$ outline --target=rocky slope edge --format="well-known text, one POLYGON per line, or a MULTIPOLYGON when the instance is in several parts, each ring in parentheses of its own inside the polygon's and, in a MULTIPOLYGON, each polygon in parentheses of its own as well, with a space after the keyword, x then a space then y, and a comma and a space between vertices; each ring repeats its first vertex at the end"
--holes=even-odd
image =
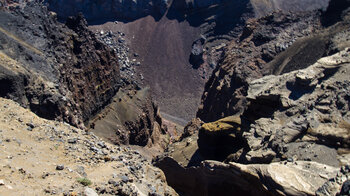
POLYGON ((2 195, 92 195, 178 195, 171 187, 167 186, 163 172, 159 169, 152 166, 139 152, 132 150, 128 147, 117 146, 103 141, 92 133, 81 130, 64 123, 43 119, 37 116, 27 109, 22 108, 19 104, 7 99, 0 98, 0 168, 0 191, 2 195))
POLYGON ((288 73, 278 76, 271 75, 249 82, 248 95, 249 104, 241 116, 228 117, 212 123, 206 123, 200 126, 198 137, 198 146, 189 140, 196 138, 196 134, 169 148, 168 154, 155 160, 155 164, 162 169, 167 177, 168 183, 176 189, 190 195, 198 194, 192 190, 198 191, 199 195, 214 195, 225 189, 224 195, 229 195, 237 192, 246 195, 335 195, 345 181, 349 180, 349 165, 350 159, 349 136, 349 108, 350 104, 348 96, 350 63, 350 47, 331 56, 322 58, 308 68, 288 73), (199 162, 207 159, 224 161, 224 163, 209 161, 199 162), (326 183, 329 178, 337 179, 335 183, 326 183), (180 182, 174 179, 187 179, 180 182))

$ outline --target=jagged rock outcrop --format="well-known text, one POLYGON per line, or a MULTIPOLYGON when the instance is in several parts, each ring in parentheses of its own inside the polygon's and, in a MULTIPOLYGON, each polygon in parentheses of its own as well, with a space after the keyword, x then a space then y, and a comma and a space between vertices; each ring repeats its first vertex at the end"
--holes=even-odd
MULTIPOLYGON (((285 50, 296 41, 297 38, 309 35, 313 32, 320 28, 320 23, 318 19, 317 13, 283 14, 285 13, 277 12, 256 20, 249 20, 244 28, 242 33, 239 39, 231 42, 226 48, 225 54, 219 64, 213 72, 212 75, 206 84, 201 103, 197 115, 201 119, 206 122, 214 121, 226 116, 238 114, 242 111, 246 103, 245 97, 247 89, 248 82, 253 79, 261 77, 266 74, 271 74, 273 71, 269 68, 268 64, 276 55, 285 50)), ((323 47, 324 43, 318 43, 323 47)), ((314 57, 316 60, 320 55, 314 57)))
POLYGON ((348 166, 343 166, 339 172, 337 172, 337 174, 335 177, 331 178, 326 182, 316 191, 316 195, 319 196, 324 196, 339 195, 341 196, 350 194, 350 165, 346 165, 348 166))
POLYGON ((328 18, 326 14, 321 15, 317 12, 295 13, 292 14, 274 13, 257 20, 248 20, 239 39, 231 42, 226 48, 225 54, 206 85, 202 98, 201 105, 196 115, 206 122, 214 121, 224 117, 242 113, 247 102, 245 98, 247 94, 248 82, 269 74, 280 74, 304 68, 316 62, 320 57, 332 54, 340 49, 339 47, 343 49, 350 43, 345 39, 349 26, 347 13, 345 10, 338 24, 325 28, 321 24, 322 18, 328 18), (338 49, 332 50, 333 46, 338 49), (318 50, 313 50, 313 48, 318 48, 318 50))
POLYGON ((336 153, 341 149, 349 149, 349 125, 350 120, 348 96, 349 78, 347 74, 350 64, 349 48, 341 52, 329 57, 322 58, 313 65, 306 69, 292 72, 278 76, 271 75, 250 82, 247 97, 249 101, 248 107, 241 116, 227 117, 215 122, 204 124, 200 130, 198 143, 200 152, 209 159, 222 160, 226 157, 219 157, 220 153, 226 155, 229 161, 248 163, 268 163, 274 160, 290 159, 295 160, 310 160, 334 166, 345 163, 339 162, 341 153, 336 153))
MULTIPOLYGON (((238 41, 227 46, 221 65, 214 72, 206 87, 206 91, 203 95, 203 104, 197 115, 205 122, 199 130, 197 145, 192 140, 196 134, 170 146, 166 154, 155 159, 155 164, 165 172, 168 182, 178 191, 190 195, 197 194, 202 195, 231 194, 246 195, 335 195, 347 188, 349 156, 349 105, 348 94, 350 61, 348 39, 349 15, 347 10, 342 8, 339 20, 326 28, 323 22, 327 14, 310 13, 302 13, 303 17, 296 19, 291 14, 275 13, 257 20, 249 20, 238 41), (226 162, 206 161, 208 158, 226 162), (184 182, 175 181, 179 178, 188 179, 184 182), (277 29, 284 26, 287 31, 277 29), (219 191, 226 190, 225 194, 219 191)), ((332 4, 341 5, 338 1, 332 1, 332 4)))
POLYGON ((198 134, 198 130, 199 130, 203 123, 199 118, 195 118, 193 119, 185 126, 182 134, 180 138, 180 140, 181 140, 187 137, 191 136, 195 134, 198 134))
POLYGON ((190 195, 194 193, 190 191, 200 189, 199 194, 210 195, 218 194, 221 189, 235 192, 247 195, 315 195, 317 190, 330 190, 335 187, 335 192, 339 192, 341 185, 348 179, 347 174, 336 174, 341 166, 348 167, 349 159, 349 126, 350 118, 349 109, 350 103, 348 97, 350 62, 350 49, 348 48, 331 56, 322 58, 308 68, 287 73, 278 76, 270 75, 250 82, 247 97, 249 101, 248 107, 241 116, 232 116, 221 119, 215 122, 203 124, 199 130, 198 139, 198 146, 190 142, 195 135, 170 146, 168 153, 155 160, 155 164, 165 172, 168 182, 176 189, 190 195), (337 184, 331 183, 323 185, 330 178, 337 178, 337 184), (207 161, 201 162, 210 159, 224 161, 228 164, 207 161), (179 178, 187 178, 186 182, 174 181, 179 178), (202 189, 194 182, 203 185, 202 189), (332 168, 328 172, 326 168, 332 168), (217 187, 216 192, 212 188, 217 187), (219 183, 222 187, 218 189, 219 183), (230 171, 230 167, 235 169, 230 171), (250 165, 238 164, 242 163, 250 165))
MULTIPOLYGON (((251 160, 266 150, 272 150, 281 158, 298 143, 303 141, 340 149, 342 148, 349 149, 349 124, 350 120, 348 96, 346 88, 349 88, 349 77, 346 73, 350 69, 349 65, 350 60, 349 49, 346 49, 341 52, 329 57, 322 58, 318 62, 306 69, 292 72, 279 76, 267 76, 261 79, 255 80, 249 84, 248 97, 250 102, 247 109, 242 116, 252 122, 249 131, 243 133, 243 137, 247 141, 251 151, 247 153, 246 157, 251 160)), ((309 145, 308 159, 317 159, 321 163, 323 158, 327 159, 327 156, 332 156, 332 152, 326 155, 317 155, 316 144, 312 150, 309 145)), ((335 163, 330 162, 329 165, 335 165, 335 163)), ((330 158, 327 160, 331 160, 337 157, 330 158)))
POLYGON ((268 164, 257 164, 245 165, 231 162, 227 164, 215 161, 203 161, 200 166, 196 167, 184 168, 170 157, 166 157, 157 162, 156 166, 160 167, 165 173, 169 184, 175 188, 175 190, 185 195, 248 195, 264 195, 268 196, 275 195, 315 195, 315 192, 330 178, 337 177, 338 168, 333 167, 315 162, 299 161, 291 163, 289 162, 283 162, 268 164), (181 181, 175 179, 182 179, 181 181))

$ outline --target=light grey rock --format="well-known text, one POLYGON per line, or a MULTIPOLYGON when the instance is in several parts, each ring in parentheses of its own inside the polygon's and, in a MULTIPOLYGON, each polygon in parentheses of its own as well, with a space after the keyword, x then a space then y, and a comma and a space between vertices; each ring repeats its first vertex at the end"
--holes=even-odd
POLYGON ((88 187, 85 187, 84 192, 84 196, 98 196, 98 194, 92 189, 88 187))
MULTIPOLYGON (((348 148, 350 139, 349 129, 350 121, 349 102, 344 102, 340 108, 336 100, 341 100, 348 96, 344 89, 349 93, 350 87, 350 82, 348 74, 350 71, 350 60, 349 49, 346 49, 334 55, 323 58, 308 68, 277 76, 267 76, 250 82, 247 96, 250 101, 250 105, 244 115, 245 118, 254 120, 250 127, 242 136, 247 142, 251 150, 255 152, 267 149, 271 149, 282 158, 297 156, 299 160, 312 160, 329 165, 338 166, 340 162, 336 161, 337 151, 325 146, 348 148), (310 144, 307 153, 301 154, 300 149, 294 149, 298 146, 307 145, 310 144)), ((247 155, 251 155, 248 151, 247 155)))

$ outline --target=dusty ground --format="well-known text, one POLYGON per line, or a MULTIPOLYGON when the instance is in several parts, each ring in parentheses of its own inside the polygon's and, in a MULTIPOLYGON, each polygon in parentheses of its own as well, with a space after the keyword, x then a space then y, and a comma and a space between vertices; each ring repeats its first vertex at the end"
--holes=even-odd
POLYGON ((78 178, 88 178, 93 183, 89 186, 101 195, 113 195, 117 194, 136 195, 146 195, 156 192, 162 194, 167 193, 172 194, 176 194, 172 189, 165 184, 165 178, 162 171, 150 165, 148 161, 137 152, 125 147, 115 146, 104 142, 94 135, 62 123, 54 121, 50 121, 40 118, 28 110, 20 107, 17 103, 0 97, 0 195, 82 195, 86 187, 78 182, 78 178), (61 171, 57 168, 58 164, 64 166, 61 171))

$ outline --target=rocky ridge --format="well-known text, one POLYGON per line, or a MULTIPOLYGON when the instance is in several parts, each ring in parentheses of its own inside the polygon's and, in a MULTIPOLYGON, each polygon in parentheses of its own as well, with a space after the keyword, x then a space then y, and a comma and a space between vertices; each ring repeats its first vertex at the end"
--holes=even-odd
POLYGON ((334 41, 340 37, 344 37, 348 28, 347 20, 345 15, 338 25, 326 28, 321 24, 325 15, 321 16, 319 12, 315 11, 316 12, 286 13, 277 12, 255 20, 248 20, 240 37, 235 40, 231 41, 225 49, 225 53, 212 75, 206 84, 197 116, 206 122, 214 121, 223 117, 241 113, 246 105, 246 101, 245 96, 247 95, 248 83, 253 80, 269 74, 279 74, 295 70, 304 68, 316 62, 320 57, 328 55, 345 48, 347 41, 334 41), (331 43, 336 49, 332 52, 330 45, 331 43), (313 48, 319 48, 319 50, 313 50, 313 48), (340 47, 341 43, 345 46, 340 47))

